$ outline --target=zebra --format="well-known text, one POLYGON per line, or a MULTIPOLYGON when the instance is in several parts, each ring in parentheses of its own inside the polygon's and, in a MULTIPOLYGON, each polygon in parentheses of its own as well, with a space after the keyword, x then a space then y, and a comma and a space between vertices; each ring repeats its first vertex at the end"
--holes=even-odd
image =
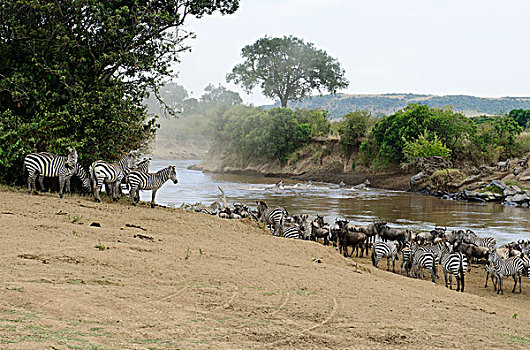
MULTIPOLYGON (((409 271, 409 277, 411 277, 413 272, 415 268, 417 269, 425 267, 431 271, 431 278, 433 283, 435 283, 435 275, 434 270, 435 258, 433 253, 418 249, 413 254, 411 267, 409 271)), ((421 278, 424 278, 423 270, 421 270, 421 278)), ((415 277, 417 277, 417 273, 416 275, 415 277)), ((413 249, 414 251, 414 246, 413 249)))
MULTIPOLYGON (((151 159, 152 158, 145 158, 141 161, 140 161, 132 171, 140 171, 146 173, 150 172, 149 171, 149 167, 151 159)), ((123 179, 121 183, 125 185, 126 190, 130 191, 129 178, 129 174, 126 174, 123 179)))
POLYGON ((446 288, 448 285, 448 273, 449 275, 449 289, 452 289, 452 276, 454 275, 457 282, 457 287, 456 291, 464 292, 465 276, 465 272, 467 268, 467 259, 465 255, 460 252, 454 252, 450 253, 448 250, 444 250, 441 260, 442 267, 444 272, 445 286, 446 288))
POLYGON ((438 271, 438 265, 441 261, 442 255, 443 257, 444 252, 448 252, 448 248, 441 242, 439 242, 435 244, 430 244, 422 246, 419 246, 418 249, 427 252, 431 252, 433 255, 435 260, 434 263, 434 269, 435 275, 438 279, 439 278, 438 271))
POLYGON ((270 208, 267 205, 264 201, 257 201, 258 216, 258 220, 267 226, 272 231, 274 235, 278 236, 280 230, 283 225, 284 218, 288 217, 288 213, 286 209, 282 207, 270 208))
POLYGON ((500 259, 499 255, 493 250, 489 253, 488 261, 495 277, 496 277, 498 286, 497 290, 497 294, 503 295, 502 280, 504 276, 513 276, 514 282, 514 286, 511 293, 514 293, 517 285, 517 275, 519 278, 519 293, 523 292, 522 291, 521 284, 521 276, 526 270, 523 260, 520 257, 514 256, 507 259, 500 259))
POLYGON ((400 274, 401 275, 402 275, 403 267, 405 267, 405 274, 409 274, 410 269, 412 262, 412 258, 413 252, 411 248, 411 244, 410 242, 406 242, 403 248, 400 253, 401 257, 400 274))
POLYGON ((155 173, 148 173, 137 170, 131 171, 128 175, 131 188, 130 192, 133 206, 135 206, 139 199, 139 190, 152 190, 151 208, 154 208, 155 204, 155 198, 157 190, 168 180, 172 180, 174 184, 178 183, 176 167, 171 165, 163 169, 162 169, 155 173))
POLYGON ((295 225, 296 226, 285 227, 287 226, 282 226, 282 228, 280 231, 281 236, 285 238, 300 239, 302 239, 302 232, 299 226, 295 225))
POLYGON ((495 247, 497 243, 495 239, 492 237, 476 237, 469 235, 464 240, 465 242, 469 244, 473 244, 479 247, 491 248, 495 247))
POLYGON ((121 158, 116 162, 109 164, 101 160, 94 161, 90 167, 89 171, 92 182, 93 193, 96 202, 101 202, 99 193, 102 185, 105 183, 112 184, 111 192, 112 192, 114 201, 118 201, 118 186, 120 186, 121 181, 125 175, 135 168, 136 164, 133 153, 128 153, 121 158))
POLYGON ((394 242, 390 242, 376 241, 373 246, 372 251, 372 257, 371 255, 373 265, 377 268, 378 263, 383 257, 387 257, 387 271, 389 271, 390 259, 391 258, 393 267, 392 271, 395 272, 395 260, 398 259, 398 254, 396 246, 394 242))
POLYGON ((66 182, 66 188, 69 193, 70 187, 70 178, 74 175, 78 175, 86 188, 90 187, 86 180, 86 173, 78 163, 78 156, 75 148, 69 148, 69 152, 68 156, 58 156, 52 153, 46 152, 31 153, 25 156, 23 166, 23 171, 28 170, 28 193, 31 195, 36 192, 36 179, 39 178, 40 187, 44 191, 43 177, 59 177, 59 195, 63 199, 63 190, 66 182))

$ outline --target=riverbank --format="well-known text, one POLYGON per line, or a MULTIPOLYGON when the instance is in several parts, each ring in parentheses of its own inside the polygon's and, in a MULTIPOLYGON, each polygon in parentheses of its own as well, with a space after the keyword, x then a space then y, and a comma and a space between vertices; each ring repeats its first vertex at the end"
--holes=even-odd
POLYGON ((345 159, 341 151, 340 139, 326 138, 324 139, 316 139, 292 155, 290 159, 284 162, 277 160, 264 161, 248 160, 243 163, 236 155, 224 152, 221 147, 213 148, 206 154, 201 163, 194 165, 191 169, 214 173, 228 173, 270 177, 280 177, 298 180, 313 181, 320 181, 337 184, 342 183, 349 186, 353 186, 361 184, 368 180, 371 187, 384 189, 405 191, 409 189, 410 178, 413 174, 397 169, 388 171, 372 172, 361 166, 353 166, 354 155, 351 159, 345 159))
POLYGON ((484 269, 474 269, 466 281, 466 293, 458 293, 444 288, 440 279, 434 286, 431 282, 412 279, 374 269, 366 259, 344 259, 334 248, 311 242, 275 238, 245 222, 221 219, 171 208, 130 207, 126 201, 95 203, 89 198, 72 196, 61 201, 55 193, 29 197, 25 191, 0 188, 1 255, 0 346, 12 349, 72 348, 199 349, 287 349, 390 348, 399 346, 416 349, 435 348, 522 348, 530 342, 530 309, 528 305, 530 285, 524 277, 522 295, 509 293, 511 282, 505 283, 506 295, 499 298, 491 288, 483 289, 484 269))

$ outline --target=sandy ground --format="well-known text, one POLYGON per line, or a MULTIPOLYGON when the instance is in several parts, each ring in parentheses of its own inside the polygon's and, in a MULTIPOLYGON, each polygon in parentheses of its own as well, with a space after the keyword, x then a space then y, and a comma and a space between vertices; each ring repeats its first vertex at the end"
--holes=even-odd
POLYGON ((289 240, 273 237, 245 222, 227 221, 214 217, 167 208, 130 207, 127 202, 96 204, 90 198, 70 197, 62 200, 55 194, 28 196, 25 192, 0 187, 0 348, 15 349, 368 349, 399 348, 420 349, 441 348, 478 349, 522 348, 530 346, 530 286, 526 277, 523 283, 523 293, 512 295, 512 281, 505 282, 505 296, 497 296, 492 289, 483 287, 484 271, 476 268, 468 277, 464 294, 444 288, 442 283, 411 279, 373 268, 366 259, 345 259, 335 249, 314 242, 289 240), (90 226, 94 221, 102 227, 90 226))

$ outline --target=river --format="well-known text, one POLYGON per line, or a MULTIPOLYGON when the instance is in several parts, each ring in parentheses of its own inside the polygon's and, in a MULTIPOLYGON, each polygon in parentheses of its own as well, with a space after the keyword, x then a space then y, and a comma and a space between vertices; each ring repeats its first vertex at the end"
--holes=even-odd
MULTIPOLYGON (((333 184, 310 182, 298 182, 293 180, 229 174, 213 174, 187 169, 191 165, 195 164, 199 161, 182 161, 152 160, 150 168, 151 173, 171 164, 177 166, 179 183, 176 185, 169 181, 157 192, 156 203, 169 206, 178 207, 183 203, 201 202, 206 205, 220 198, 219 185, 224 189, 228 204, 239 202, 255 207, 255 200, 265 200, 270 206, 283 205, 290 213, 297 214, 323 215, 327 222, 332 222, 338 217, 347 219, 358 224, 367 224, 377 220, 383 220, 393 227, 406 227, 416 231, 430 230, 436 226, 445 226, 448 230, 460 228, 470 229, 482 236, 494 236, 500 244, 519 239, 530 239, 529 208, 513 207, 490 203, 485 204, 455 201, 450 201, 414 193, 376 189, 356 190, 349 188, 341 188, 333 184), (283 188, 276 188, 275 184, 282 179, 283 188)), ((141 200, 149 201, 151 197, 150 191, 141 191, 141 200)))

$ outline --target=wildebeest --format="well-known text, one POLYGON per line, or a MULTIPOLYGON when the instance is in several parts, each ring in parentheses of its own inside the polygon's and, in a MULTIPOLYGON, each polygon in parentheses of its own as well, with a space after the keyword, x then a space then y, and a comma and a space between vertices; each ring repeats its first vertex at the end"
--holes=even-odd
POLYGON ((410 230, 397 228, 391 228, 386 224, 380 226, 380 228, 378 232, 380 238, 384 241, 390 240, 394 241, 398 241, 398 245, 401 247, 405 241, 407 236, 410 235, 410 230))
POLYGON ((453 251, 457 252, 461 252, 466 255, 467 259, 469 263, 468 267, 468 271, 471 271, 471 264, 472 258, 483 259, 487 260, 490 253, 490 249, 483 247, 479 247, 473 244, 469 244, 460 240, 455 242, 453 246, 453 251))
POLYGON ((363 255, 363 246, 362 246, 366 239, 366 235, 355 227, 353 225, 349 227, 346 225, 345 229, 341 230, 339 237, 339 252, 342 252, 345 257, 348 256, 347 252, 347 248, 350 244, 352 247, 352 252, 349 256, 353 255, 353 251, 357 249, 357 255, 358 257, 359 248, 361 248, 361 258, 363 255))

